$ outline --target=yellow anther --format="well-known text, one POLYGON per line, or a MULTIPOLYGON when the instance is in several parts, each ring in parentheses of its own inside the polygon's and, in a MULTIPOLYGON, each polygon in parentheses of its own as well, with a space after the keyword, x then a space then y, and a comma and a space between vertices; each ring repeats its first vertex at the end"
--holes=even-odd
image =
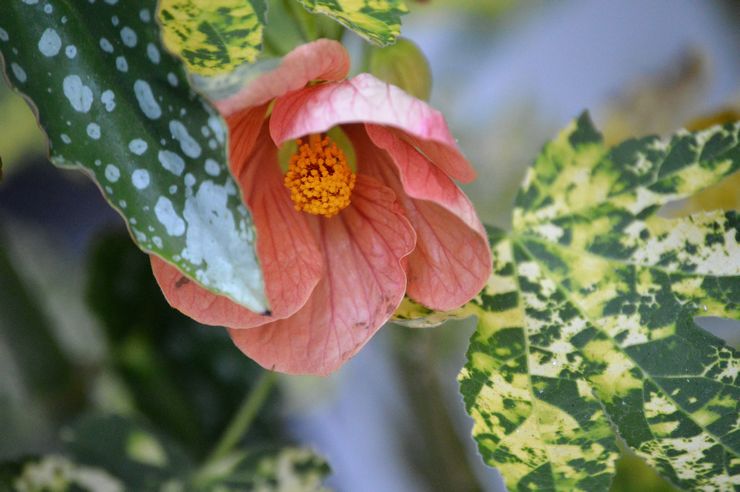
POLYGON ((311 134, 306 143, 301 139, 296 140, 297 150, 290 158, 288 170, 284 177, 284 186, 290 190, 291 198, 295 205, 295 210, 328 217, 332 217, 350 204, 350 197, 355 184, 356 177, 349 167, 344 153, 331 138, 325 135, 311 134))

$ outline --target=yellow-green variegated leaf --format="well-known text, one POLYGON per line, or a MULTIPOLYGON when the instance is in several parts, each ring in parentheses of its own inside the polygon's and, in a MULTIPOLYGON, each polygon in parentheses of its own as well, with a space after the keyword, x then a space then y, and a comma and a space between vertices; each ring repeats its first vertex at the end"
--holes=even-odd
POLYGON ((326 492, 330 491, 321 484, 330 472, 330 467, 324 459, 309 449, 288 447, 275 449, 264 448, 259 449, 234 452, 212 463, 201 472, 200 481, 204 486, 199 490, 210 490, 222 492, 252 491, 269 492, 326 492))
POLYGON ((327 15, 372 43, 381 46, 386 46, 395 42, 400 33, 401 16, 409 11, 404 0, 297 0, 311 12, 327 15))
POLYGON ((654 137, 630 140, 608 150, 585 114, 546 146, 527 175, 516 201, 512 232, 490 231, 494 263, 493 275, 483 292, 466 307, 479 315, 479 325, 471 340, 467 362, 459 378, 466 407, 474 421, 473 433, 484 461, 499 468, 510 490, 607 491, 618 455, 617 436, 673 483, 690 490, 732 490, 740 485, 740 430, 738 426, 738 354, 733 348, 696 326, 692 317, 707 315, 740 318, 740 220, 735 212, 714 211, 671 220, 655 214, 663 204, 689 195, 722 179, 740 167, 739 123, 717 126, 698 133, 680 132, 667 141, 654 137))
POLYGON ((213 76, 228 73, 244 63, 255 61, 261 50, 263 26, 265 21, 266 9, 264 0, 161 0, 158 13, 162 28, 163 40, 168 49, 182 58, 191 72, 204 76, 213 76))
POLYGON ((392 319, 393 322, 400 325, 415 328, 424 328, 437 326, 449 320, 458 319, 464 319, 477 313, 475 307, 471 302, 458 309, 450 311, 435 311, 420 304, 407 297, 405 297, 400 305, 395 312, 392 319))

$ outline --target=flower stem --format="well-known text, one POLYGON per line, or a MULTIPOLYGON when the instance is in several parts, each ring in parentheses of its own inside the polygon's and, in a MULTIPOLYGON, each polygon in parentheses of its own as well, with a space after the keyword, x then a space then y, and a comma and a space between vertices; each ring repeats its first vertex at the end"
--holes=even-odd
POLYGON ((266 401, 276 381, 277 377, 276 373, 271 371, 265 371, 260 377, 256 384, 242 402, 234 417, 226 429, 206 462, 211 463, 223 457, 233 450, 233 449, 247 432, 260 409, 266 401))

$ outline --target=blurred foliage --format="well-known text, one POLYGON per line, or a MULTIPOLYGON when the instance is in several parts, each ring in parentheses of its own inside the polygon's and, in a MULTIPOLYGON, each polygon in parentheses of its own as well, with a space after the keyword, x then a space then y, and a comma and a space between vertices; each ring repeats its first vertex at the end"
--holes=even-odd
POLYGON ((448 393, 444 391, 445 381, 440 370, 440 361, 462 354, 465 342, 464 335, 469 330, 457 330, 452 325, 443 330, 419 330, 393 326, 393 346, 398 378, 412 414, 418 426, 402 428, 401 435, 402 448, 426 490, 474 492, 484 490, 476 475, 465 451, 465 444, 454 425, 448 393), (449 352, 456 349, 454 354, 449 352))
POLYGON ((237 452, 221 461, 202 468, 196 467, 177 445, 164 436, 133 420, 119 416, 90 414, 80 419, 71 428, 64 430, 65 454, 31 457, 0 464, 0 491, 11 490, 22 492, 58 491, 121 492, 125 490, 148 492, 163 491, 245 491, 249 490, 309 492, 323 490, 320 484, 330 469, 324 460, 308 450, 293 448, 257 449, 237 452))
POLYGON ((694 48, 686 50, 673 58, 656 72, 633 82, 604 108, 605 116, 603 125, 603 132, 606 145, 613 145, 631 137, 652 134, 666 135, 678 128, 696 112, 700 97, 708 82, 708 62, 699 50, 694 48))
MULTIPOLYGON (((54 334, 48 317, 33 291, 19 274, 7 248, 0 248, 0 339, 6 343, 18 368, 24 384, 33 396, 34 402, 50 410, 50 418, 55 419, 62 418, 81 404, 80 378, 75 378, 75 369, 64 353, 54 334)), ((0 227, 0 244, 8 244, 4 238, 6 232, 0 227)))
POLYGON ((323 479, 332 471, 325 460, 308 449, 291 447, 279 449, 268 448, 233 454, 203 472, 198 478, 199 489, 223 492, 236 491, 283 492, 325 492, 329 490, 322 486, 323 479))
MULTIPOLYGON (((682 126, 691 131, 698 131, 717 124, 724 124, 740 120, 740 101, 736 100, 712 113, 697 116, 697 107, 710 79, 709 62, 697 48, 689 48, 678 55, 657 72, 633 82, 629 88, 610 102, 604 109, 604 137, 606 142, 612 144, 633 136, 652 133, 666 134, 682 126)), ((731 210, 740 208, 740 174, 735 173, 717 184, 702 190, 685 201, 682 206, 672 209, 677 213, 686 214, 717 209, 731 210)))
POLYGON ((105 470, 124 481, 130 490, 160 490, 160 485, 181 476, 185 476, 193 469, 193 464, 184 452, 170 440, 149 428, 132 420, 117 415, 87 415, 79 420, 72 428, 63 431, 62 436, 66 449, 73 460, 77 463, 105 470))
POLYGON ((12 462, 0 464, 0 491, 29 492, 79 492, 123 492, 123 484, 103 470, 89 467, 75 463, 60 455, 49 455, 42 457, 30 457, 12 462))
POLYGON ((428 61, 419 47, 408 39, 402 38, 395 44, 384 48, 370 47, 366 53, 366 70, 381 80, 397 86, 403 89, 408 93, 422 100, 428 100, 431 94, 432 76, 428 61))
MULTIPOLYGON (((703 210, 711 210, 715 209, 734 210, 740 209, 740 172, 736 172, 719 183, 696 194, 686 201, 685 206, 681 209, 681 213, 688 214, 703 210)), ((735 121, 740 121, 740 106, 736 107, 729 107, 713 113, 691 120, 686 126, 688 130, 693 131, 704 129, 716 124, 723 124, 735 121)))
POLYGON ((264 48, 261 58, 281 57, 301 44, 320 38, 340 40, 345 30, 343 26, 329 17, 321 15, 313 15, 297 2, 293 0, 268 0, 269 23, 264 28, 264 48))
MULTIPOLYGON (((223 329, 201 325, 171 308, 166 302, 153 277, 147 256, 140 252, 124 232, 112 232, 98 238, 91 255, 88 295, 90 306, 100 319, 109 342, 111 367, 122 378, 138 409, 151 421, 180 441, 195 456, 202 454, 225 425, 262 370, 237 350, 223 329)), ((281 437, 276 412, 268 410, 261 413, 252 438, 272 441, 281 437)), ((276 404, 277 396, 273 396, 269 406, 276 404)))
POLYGON ((0 114, 5 122, 12 121, 12 124, 3 124, 0 133, 0 158, 2 162, 2 172, 5 176, 10 172, 26 157, 32 154, 40 154, 45 152, 45 138, 31 110, 20 95, 12 91, 8 85, 0 81, 0 114))
MULTIPOLYGON (((309 450, 277 447, 284 441, 277 404, 280 397, 273 392, 259 411, 248 433, 223 455, 203 460, 264 371, 236 350, 222 328, 201 326, 168 306, 152 277, 147 255, 141 254, 124 231, 113 231, 99 237, 89 257, 88 303, 100 321, 109 345, 108 356, 84 378, 69 372, 62 348, 39 361, 37 352, 12 348, 21 362, 21 375, 38 379, 44 384, 37 389, 24 379, 34 393, 43 396, 47 386, 54 396, 66 386, 57 381, 75 380, 78 396, 74 401, 122 410, 124 414, 89 413, 61 433, 63 446, 60 454, 18 459, 0 464, 0 490, 161 490, 170 486, 174 490, 318 490, 329 469, 325 461, 309 450), (107 393, 87 401, 83 395, 92 391, 91 382, 106 386, 107 393), (110 401, 117 398, 129 401, 123 405, 110 401)), ((12 302, 16 309, 0 309, 1 316, 40 316, 33 306, 25 310, 16 307, 32 306, 34 296, 23 289, 10 261, 0 261, 0 301, 12 302)), ((19 325, 40 329, 46 325, 42 318, 3 324, 2 338, 11 340, 19 325)), ((67 400, 41 399, 41 406, 56 408, 67 400)), ((34 345, 38 349, 56 345, 45 340, 34 345)), ((20 338, 31 343, 27 329, 20 338)), ((52 333, 44 335, 54 342, 52 333)))
POLYGON ((522 4, 521 0, 487 0, 483 1, 479 0, 418 0, 415 2, 411 2, 410 6, 412 10, 425 8, 425 7, 437 9, 452 9, 466 11, 476 15, 483 15, 493 18, 509 10, 522 4))

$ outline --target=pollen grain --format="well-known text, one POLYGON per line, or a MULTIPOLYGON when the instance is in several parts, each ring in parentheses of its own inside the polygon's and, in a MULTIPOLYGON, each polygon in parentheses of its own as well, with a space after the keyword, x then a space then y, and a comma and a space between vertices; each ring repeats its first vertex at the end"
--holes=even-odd
POLYGON ((308 141, 297 139, 297 150, 290 158, 288 170, 284 177, 284 184, 289 191, 296 210, 306 212, 315 215, 322 215, 328 218, 337 214, 350 204, 350 197, 355 185, 356 176, 349 167, 344 153, 331 138, 325 135, 313 134, 308 137, 308 141))

